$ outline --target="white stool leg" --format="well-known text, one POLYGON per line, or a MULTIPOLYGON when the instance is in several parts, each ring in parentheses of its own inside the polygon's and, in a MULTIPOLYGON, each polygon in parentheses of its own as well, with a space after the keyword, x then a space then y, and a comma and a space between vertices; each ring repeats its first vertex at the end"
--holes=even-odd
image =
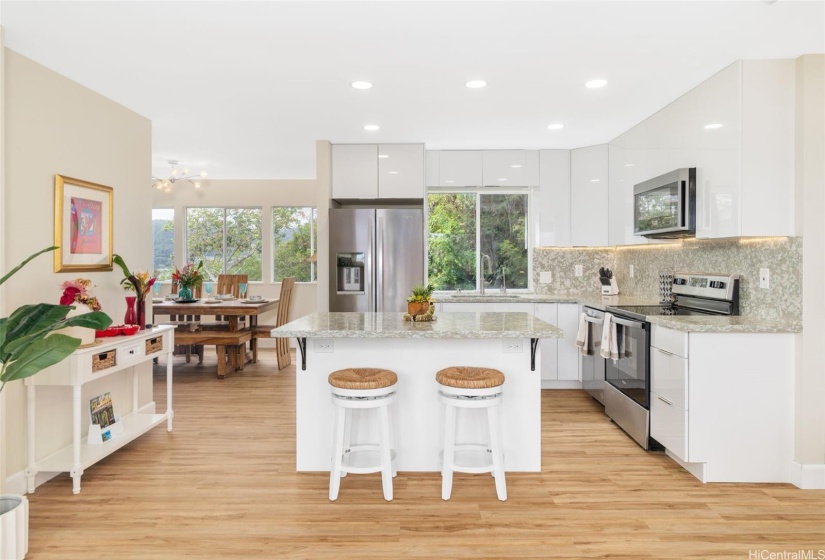
MULTIPOLYGON (((352 442, 352 431, 353 417, 360 411, 353 409, 349 409, 344 416, 344 434, 342 448, 342 465, 344 461, 343 455, 351 448, 352 442)), ((346 469, 342 468, 340 474, 340 478, 346 477, 347 473, 346 469)))
POLYGON ((443 456, 442 477, 442 500, 449 500, 451 496, 453 473, 455 442, 456 412, 456 408, 448 404, 446 405, 445 428, 443 456))
POLYGON ((381 406, 378 410, 379 418, 380 440, 381 468, 383 491, 384 497, 386 501, 393 501, 393 490, 391 448, 390 442, 388 406, 381 406))
MULTIPOLYGON (((391 452, 395 449, 394 440, 395 442, 394 433, 394 424, 393 420, 394 412, 394 405, 389 405, 393 407, 388 409, 389 433, 390 448, 391 452)), ((396 461, 394 456, 391 461, 392 465, 392 476, 393 478, 397 477, 396 461)))
POLYGON ((329 500, 334 501, 337 499, 339 493, 342 462, 344 436, 345 420, 347 415, 345 407, 336 406, 337 410, 335 421, 333 448, 332 466, 330 476, 329 500))
POLYGON ((499 413, 498 406, 492 406, 487 408, 488 414, 488 421, 490 436, 490 440, 497 496, 500 501, 507 501, 507 496, 506 484, 503 460, 503 452, 501 442, 499 413))

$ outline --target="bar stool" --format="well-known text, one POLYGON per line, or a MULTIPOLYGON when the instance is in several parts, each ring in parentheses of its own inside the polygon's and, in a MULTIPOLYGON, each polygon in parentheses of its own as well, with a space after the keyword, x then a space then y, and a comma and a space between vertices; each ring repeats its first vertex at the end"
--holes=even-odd
MULTIPOLYGON (((446 406, 446 415, 442 475, 442 500, 450 500, 452 486, 453 472, 476 473, 492 472, 495 478, 496 492, 499 500, 505 501, 507 497, 499 416, 499 407, 502 397, 501 387, 506 379, 503 373, 495 369, 475 367, 448 367, 437 372, 436 380, 439 384, 439 398, 446 406), (489 445, 472 443, 456 444, 456 421, 457 409, 486 408, 489 434, 489 445), (484 453, 485 456, 482 467, 456 463, 456 452, 464 452, 484 453)), ((470 453, 462 453, 464 457, 470 453)))
POLYGON ((392 371, 374 368, 350 368, 332 372, 327 379, 331 386, 332 402, 337 407, 335 420, 332 463, 330 478, 329 498, 332 502, 337 499, 340 486, 340 479, 348 473, 363 474, 381 472, 384 499, 388 501, 393 500, 393 489, 392 478, 396 475, 392 445, 392 432, 389 407, 396 399, 396 392, 397 375, 392 371), (352 421, 351 413, 355 409, 377 409, 379 438, 379 442, 351 445, 352 421), (360 452, 377 453, 378 459, 376 463, 358 466, 353 462, 360 452))

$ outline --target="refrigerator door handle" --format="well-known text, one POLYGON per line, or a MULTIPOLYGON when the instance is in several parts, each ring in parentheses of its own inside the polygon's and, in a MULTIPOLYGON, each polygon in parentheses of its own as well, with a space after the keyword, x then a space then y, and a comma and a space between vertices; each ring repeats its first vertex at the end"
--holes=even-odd
POLYGON ((377 218, 377 249, 375 252, 377 262, 376 267, 376 286, 377 292, 376 297, 377 303, 377 307, 376 311, 380 312, 384 312, 384 287, 383 283, 384 265, 384 259, 383 246, 384 242, 383 235, 383 218, 379 216, 377 218))
POLYGON ((374 292, 375 286, 371 274, 366 274, 368 269, 372 274, 374 263, 374 244, 373 240, 374 224, 372 220, 367 220, 367 236, 368 242, 367 244, 368 250, 366 254, 367 266, 367 270, 365 270, 365 277, 363 278, 366 287, 365 289, 367 300, 367 311, 375 311, 375 297, 374 292))

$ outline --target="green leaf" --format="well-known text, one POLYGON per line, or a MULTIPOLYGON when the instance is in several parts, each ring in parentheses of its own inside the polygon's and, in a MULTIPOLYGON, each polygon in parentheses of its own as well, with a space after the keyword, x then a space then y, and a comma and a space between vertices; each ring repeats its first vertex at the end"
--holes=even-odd
POLYGON ((26 259, 20 264, 0 279, 0 285, 1 285, 17 272, 24 267, 27 263, 35 258, 41 254, 53 251, 59 248, 56 246, 51 246, 36 253, 32 255, 26 259))
POLYGON ((112 324, 112 319, 103 312, 92 312, 66 318, 66 315, 73 307, 48 304, 25 305, 17 309, 8 320, 8 328, 5 335, 5 339, 0 346, 0 361, 6 362, 13 359, 12 355, 36 341, 43 338, 53 331, 72 326, 83 327, 102 330, 112 324))
POLYGON ((32 376, 40 371, 61 361, 67 357, 80 346, 81 340, 61 334, 54 334, 46 339, 38 340, 30 345, 7 366, 0 379, 3 383, 32 376))
POLYGON ((2 348, 5 343, 6 337, 8 319, 4 317, 5 318, 0 318, 0 348, 2 348))
POLYGON ((118 265, 121 269, 123 271, 124 277, 128 278, 131 274, 131 272, 120 255, 116 254, 113 254, 113 263, 118 265))

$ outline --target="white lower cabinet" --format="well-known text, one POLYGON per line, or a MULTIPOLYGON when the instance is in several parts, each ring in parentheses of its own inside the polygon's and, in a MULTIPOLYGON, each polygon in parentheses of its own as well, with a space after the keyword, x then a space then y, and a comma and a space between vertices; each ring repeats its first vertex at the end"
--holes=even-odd
POLYGON ((721 333, 683 332, 652 325, 650 367, 651 382, 650 435, 667 449, 668 454, 703 482, 791 482, 793 454, 793 415, 794 335, 790 333, 721 333))
POLYGON ((568 381, 580 381, 580 354, 575 343, 578 332, 578 328, 580 313, 580 306, 575 303, 558 303, 558 323, 553 323, 564 331, 564 338, 558 339, 558 379, 568 381))
MULTIPOLYGON (((558 363, 559 339, 551 338, 540 340, 539 344, 541 359, 541 380, 558 380, 558 363)), ((558 325, 558 304, 552 303, 539 303, 535 305, 534 315, 544 321, 553 325, 558 325)))

